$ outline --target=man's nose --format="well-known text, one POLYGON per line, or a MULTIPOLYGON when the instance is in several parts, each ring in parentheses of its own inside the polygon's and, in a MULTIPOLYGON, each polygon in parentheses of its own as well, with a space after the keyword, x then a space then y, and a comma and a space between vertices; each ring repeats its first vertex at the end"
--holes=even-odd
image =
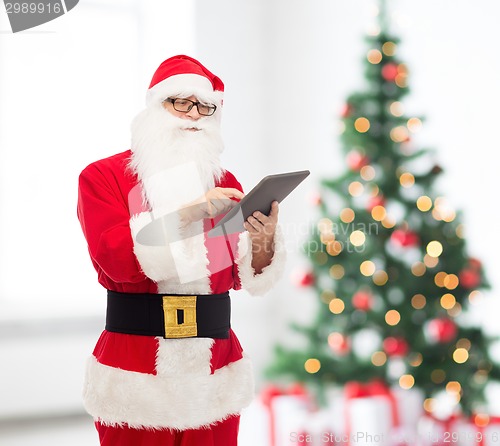
POLYGON ((198 120, 201 116, 196 105, 194 105, 189 112, 186 113, 186 114, 190 119, 194 120, 198 120))

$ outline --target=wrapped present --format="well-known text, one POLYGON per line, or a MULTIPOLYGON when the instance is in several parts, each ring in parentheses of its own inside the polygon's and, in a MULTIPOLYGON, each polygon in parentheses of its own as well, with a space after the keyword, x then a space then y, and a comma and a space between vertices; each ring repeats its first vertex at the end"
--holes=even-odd
POLYGON ((307 425, 307 420, 312 409, 312 400, 303 386, 297 384, 284 389, 271 385, 264 389, 261 394, 261 399, 264 405, 267 409, 269 420, 269 446, 311 445, 312 441, 312 433, 305 430, 307 425))
POLYGON ((461 414, 453 414, 445 418, 438 418, 431 413, 427 413, 418 421, 418 442, 419 446, 461 446, 462 443, 466 434, 467 426, 467 421, 461 414))
POLYGON ((410 389, 404 389, 394 386, 391 390, 396 400, 396 404, 399 417, 399 425, 394 427, 391 437, 393 446, 410 445, 415 445, 418 434, 417 428, 419 420, 424 415, 423 403, 425 398, 423 392, 419 389, 412 388, 410 389))
POLYGON ((371 383, 365 384, 357 382, 351 382, 346 384, 344 391, 344 417, 345 429, 344 433, 350 444, 354 444, 357 446, 388 446, 392 444, 392 439, 394 431, 400 427, 400 420, 399 411, 396 398, 389 387, 381 381, 372 381, 371 383))
POLYGON ((261 395, 261 401, 267 409, 269 421, 269 446, 343 446, 342 438, 336 432, 334 426, 334 417, 330 408, 319 409, 312 398, 302 386, 297 384, 284 389, 273 386, 266 387, 261 395))
POLYGON ((458 440, 459 446, 500 446, 500 416, 492 416, 485 414, 475 414, 470 417, 469 423, 464 423, 460 430, 456 430, 451 434, 458 440))
POLYGON ((374 381, 367 384, 355 382, 348 383, 343 389, 329 389, 327 395, 328 406, 320 411, 315 405, 312 398, 302 386, 296 385, 286 389, 270 386, 263 391, 261 400, 267 409, 269 422, 269 445, 274 446, 296 446, 302 444, 310 446, 415 446, 414 440, 417 436, 417 423, 422 411, 423 394, 416 390, 391 389, 381 381, 374 381))
POLYGON ((326 407, 325 409, 317 410, 309 414, 305 421, 305 431, 310 432, 312 441, 308 446, 340 446, 341 440, 338 435, 335 434, 332 421, 332 414, 326 407))

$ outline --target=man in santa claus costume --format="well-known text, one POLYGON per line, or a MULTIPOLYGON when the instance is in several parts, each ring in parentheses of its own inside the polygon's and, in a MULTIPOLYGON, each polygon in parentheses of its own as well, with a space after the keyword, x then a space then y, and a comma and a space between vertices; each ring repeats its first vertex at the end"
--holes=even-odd
POLYGON ((196 60, 187 56, 174 56, 163 62, 154 74, 147 95, 147 107, 133 120, 131 149, 91 164, 82 171, 79 180, 78 215, 100 284, 108 290, 106 324, 87 366, 84 390, 84 405, 94 419, 102 446, 236 446, 240 411, 249 404, 253 396, 253 381, 251 365, 230 325, 230 289, 245 289, 252 295, 262 295, 270 289, 282 273, 285 255, 283 239, 277 221, 279 204, 274 202, 269 217, 257 212, 244 223, 245 230, 240 233, 211 237, 207 233, 243 195, 241 185, 231 173, 221 167, 219 158, 223 148, 220 132, 220 119, 224 86, 221 80, 196 60))

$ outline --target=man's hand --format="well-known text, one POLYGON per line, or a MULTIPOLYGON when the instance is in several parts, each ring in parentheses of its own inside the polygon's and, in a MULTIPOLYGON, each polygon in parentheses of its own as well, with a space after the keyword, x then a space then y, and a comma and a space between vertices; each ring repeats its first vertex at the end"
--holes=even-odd
POLYGON ((249 232, 252 243, 252 266, 256 274, 261 273, 263 268, 270 264, 274 253, 274 236, 278 220, 279 206, 278 201, 273 201, 270 214, 267 216, 258 211, 254 212, 247 220, 244 224, 245 229, 249 232))
POLYGON ((242 192, 235 188, 225 188, 217 187, 210 190, 204 196, 205 200, 207 215, 208 218, 212 218, 223 213, 226 213, 237 204, 237 201, 231 199, 234 198, 240 200, 245 196, 242 192))
POLYGON ((193 202, 188 204, 187 206, 180 211, 183 220, 189 223, 200 220, 204 218, 213 218, 221 214, 226 213, 237 204, 237 201, 233 200, 233 198, 240 200, 244 197, 243 193, 237 189, 233 188, 227 188, 215 187, 193 202))

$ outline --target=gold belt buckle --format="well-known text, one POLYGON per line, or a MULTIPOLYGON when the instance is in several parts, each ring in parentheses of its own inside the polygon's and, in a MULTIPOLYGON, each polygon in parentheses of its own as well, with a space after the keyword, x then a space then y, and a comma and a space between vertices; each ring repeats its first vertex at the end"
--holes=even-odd
POLYGON ((193 337, 197 336, 196 305, 197 296, 173 296, 165 295, 163 298, 163 305, 165 325, 165 338, 180 338, 193 337), (179 324, 178 315, 181 310, 183 314, 183 322, 179 324))

